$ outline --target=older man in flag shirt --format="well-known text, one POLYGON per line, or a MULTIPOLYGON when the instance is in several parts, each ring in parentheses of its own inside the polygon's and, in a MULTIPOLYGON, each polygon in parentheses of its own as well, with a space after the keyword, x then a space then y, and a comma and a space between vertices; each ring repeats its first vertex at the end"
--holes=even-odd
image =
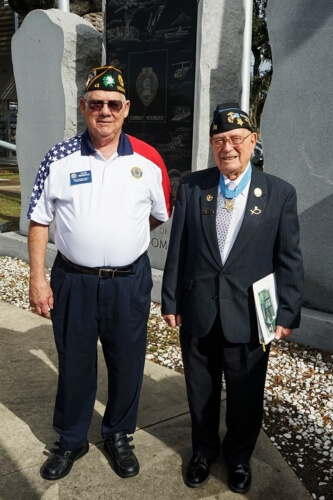
POLYGON ((171 188, 165 165, 157 151, 145 143, 122 132, 123 123, 129 112, 130 103, 126 99, 123 79, 120 70, 110 65, 93 69, 89 74, 84 96, 80 100, 80 109, 87 122, 87 129, 84 133, 55 145, 46 155, 40 166, 31 198, 28 215, 31 220, 28 240, 30 260, 30 302, 36 313, 46 317, 51 317, 59 360, 59 380, 53 420, 54 429, 60 436, 60 446, 44 465, 41 472, 45 479, 56 480, 69 473, 74 462, 89 451, 87 435, 93 413, 97 384, 96 362, 97 352, 97 340, 100 339, 108 371, 108 399, 101 430, 106 452, 111 456, 117 474, 125 479, 139 473, 139 463, 130 444, 136 425, 138 405, 144 367, 147 323, 152 283, 151 271, 147 250, 150 239, 150 230, 168 219, 171 211, 171 188), (48 239, 49 225, 56 220, 54 239, 58 252, 52 269, 50 286, 45 277, 45 255, 48 239))

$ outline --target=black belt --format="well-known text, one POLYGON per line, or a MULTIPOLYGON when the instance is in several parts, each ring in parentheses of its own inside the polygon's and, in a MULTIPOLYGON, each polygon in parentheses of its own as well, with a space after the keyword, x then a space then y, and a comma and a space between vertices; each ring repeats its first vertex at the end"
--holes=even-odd
POLYGON ((105 279, 119 277, 134 274, 133 267, 133 263, 129 266, 125 266, 122 268, 97 268, 99 267, 92 268, 78 265, 73 263, 69 260, 63 255, 59 251, 59 254, 63 260, 67 263, 74 269, 85 274, 95 275, 105 279))

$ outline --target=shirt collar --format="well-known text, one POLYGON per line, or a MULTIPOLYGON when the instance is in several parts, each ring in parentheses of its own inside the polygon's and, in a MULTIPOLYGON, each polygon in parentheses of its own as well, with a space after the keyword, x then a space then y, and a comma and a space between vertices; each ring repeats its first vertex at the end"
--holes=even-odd
MULTIPOLYGON (((127 135, 122 131, 119 140, 117 152, 119 156, 125 156, 133 154, 133 149, 130 141, 127 135)), ((81 150, 81 155, 86 156, 95 155, 96 151, 93 146, 87 129, 82 135, 81 150)))
MULTIPOLYGON (((238 185, 245 174, 250 167, 251 164, 250 161, 247 167, 243 173, 234 181, 233 181, 238 187, 238 185)), ((225 183, 227 186, 230 181, 230 180, 227 176, 223 175, 225 182, 225 183)))

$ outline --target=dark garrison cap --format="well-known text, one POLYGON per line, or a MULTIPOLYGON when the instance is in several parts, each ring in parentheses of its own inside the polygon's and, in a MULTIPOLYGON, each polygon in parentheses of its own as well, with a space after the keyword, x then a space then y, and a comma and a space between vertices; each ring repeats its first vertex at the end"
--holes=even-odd
POLYGON ((248 114, 244 111, 240 109, 239 105, 236 103, 225 103, 217 105, 210 128, 210 137, 215 134, 226 132, 232 130, 241 128, 250 130, 252 133, 252 128, 248 114))
POLYGON ((96 68, 92 69, 89 73, 85 88, 85 92, 96 90, 102 90, 119 92, 125 95, 125 90, 124 83, 121 71, 113 66, 103 66, 96 68))

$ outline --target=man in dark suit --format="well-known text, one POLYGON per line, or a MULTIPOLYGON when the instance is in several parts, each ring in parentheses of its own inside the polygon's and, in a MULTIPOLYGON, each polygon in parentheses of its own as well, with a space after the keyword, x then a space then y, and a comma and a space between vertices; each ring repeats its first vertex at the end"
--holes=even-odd
POLYGON ((220 454, 221 446, 219 432, 222 370, 226 381, 227 403, 226 421, 227 431, 222 443, 222 451, 229 467, 228 484, 232 492, 247 493, 251 484, 251 471, 249 462, 262 425, 264 387, 270 345, 264 349, 258 339, 258 331, 252 284, 271 273, 275 272, 279 305, 277 313, 275 339, 287 338, 299 326, 303 284, 302 256, 299 246, 299 230, 295 188, 285 181, 251 167, 251 159, 256 143, 257 136, 252 130, 248 115, 235 104, 218 105, 210 129, 210 141, 217 167, 195 172, 183 178, 178 191, 162 290, 162 314, 170 327, 180 326, 180 336, 188 398, 192 421, 192 439, 193 455, 188 465, 186 482, 189 487, 203 486, 209 479, 211 462, 220 454))

